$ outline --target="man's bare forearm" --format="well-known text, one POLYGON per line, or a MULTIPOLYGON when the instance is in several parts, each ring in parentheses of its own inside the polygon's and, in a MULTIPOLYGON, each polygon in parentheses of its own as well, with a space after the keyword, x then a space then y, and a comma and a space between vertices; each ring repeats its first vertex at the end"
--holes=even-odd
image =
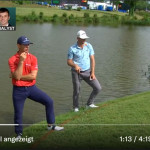
POLYGON ((68 59, 67 62, 68 65, 75 68, 76 67, 76 63, 75 65, 72 59, 68 59))
POLYGON ((32 72, 26 75, 22 75, 20 80, 28 81, 35 80, 37 76, 37 71, 32 71, 32 72))
POLYGON ((72 59, 68 59, 67 62, 68 65, 74 68, 75 68, 75 69, 79 74, 81 69, 77 64, 74 63, 72 59))
POLYGON ((12 73, 12 77, 16 79, 16 80, 20 80, 22 76, 23 68, 23 61, 20 61, 18 64, 18 66, 16 70, 14 70, 16 71, 12 73))
POLYGON ((91 73, 94 73, 95 75, 95 59, 93 54, 91 57, 91 73))

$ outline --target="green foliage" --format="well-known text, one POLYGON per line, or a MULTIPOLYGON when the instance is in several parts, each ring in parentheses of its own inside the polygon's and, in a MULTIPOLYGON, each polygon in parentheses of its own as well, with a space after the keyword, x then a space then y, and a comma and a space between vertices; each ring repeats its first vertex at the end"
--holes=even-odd
POLYGON ((90 17, 89 13, 84 13, 84 18, 89 18, 90 17))
POLYGON ((98 17, 97 14, 94 14, 93 17, 96 18, 98 17))
POLYGON ((136 11, 136 13, 144 18, 149 18, 150 17, 150 13, 149 12, 141 11, 136 11))
POLYGON ((98 17, 97 14, 94 14, 93 17, 90 17, 89 13, 84 13, 83 17, 76 17, 72 14, 71 13, 68 17, 67 15, 68 14, 64 12, 60 18, 57 14, 54 14, 52 17, 44 16, 43 12, 40 12, 39 15, 36 15, 36 14, 33 10, 32 13, 22 18, 21 16, 17 16, 17 21, 21 21, 22 19, 25 21, 36 22, 51 22, 56 23, 69 24, 86 25, 92 24, 95 25, 101 24, 108 25, 126 24, 137 25, 146 25, 144 24, 150 25, 150 15, 149 13, 141 12, 137 13, 142 16, 143 16, 143 18, 142 20, 138 20, 136 16, 130 16, 128 15, 124 16, 120 16, 116 14, 105 14, 101 17, 98 17))
POLYGON ((81 7, 79 7, 78 6, 77 11, 81 11, 81 7))
POLYGON ((119 21, 119 16, 115 14, 113 15, 112 16, 113 21, 119 21))
POLYGON ((148 13, 144 13, 142 21, 144 24, 150 25, 150 14, 148 13))
POLYGON ((33 10, 32 13, 27 16, 24 16, 24 20, 26 21, 30 21, 37 22, 38 21, 38 17, 33 10))
POLYGON ((103 24, 111 23, 112 21, 112 17, 108 15, 102 15, 104 16, 100 17, 100 22, 103 24))
POLYGON ((138 18, 135 16, 125 16, 121 18, 121 22, 122 24, 133 25, 143 25, 142 21, 136 19, 138 18))
MULTIPOLYGON (((45 21, 46 23, 47 19, 48 18, 44 18, 44 13, 42 12, 39 13, 39 15, 36 15, 35 11, 32 11, 31 14, 28 15, 23 17, 24 22, 25 21, 29 21, 32 22, 30 21, 35 22, 41 22, 45 21)), ((17 17, 18 20, 21 20, 21 17, 17 17)))
POLYGON ((129 13, 130 16, 134 16, 135 7, 138 0, 125 0, 125 4, 126 3, 130 6, 129 13))
POLYGON ((62 17, 66 18, 67 17, 67 13, 64 13, 63 12, 62 17))
POLYGON ((54 13, 53 18, 58 18, 58 16, 59 15, 55 14, 54 13))
POLYGON ((136 10, 146 10, 146 7, 149 5, 145 2, 147 1, 138 1, 135 7, 136 10))
POLYGON ((57 14, 54 14, 51 20, 51 21, 57 23, 55 22, 59 22, 59 18, 57 14))
POLYGON ((93 23, 93 19, 89 17, 88 17, 84 19, 84 23, 85 25, 88 24, 92 24, 93 23))
POLYGON ((93 24, 99 24, 99 18, 96 13, 95 15, 94 13, 93 18, 93 24))
POLYGON ((69 17, 70 21, 71 20, 75 18, 73 14, 72 13, 69 17))
MULTIPOLYGON (((50 14, 50 13, 46 11, 44 11, 48 9, 50 12, 52 8, 43 8, 41 9, 37 9, 41 11, 36 11, 38 10, 34 9, 33 8, 30 14, 21 15, 17 15, 16 18, 17 21, 22 21, 27 22, 25 21, 32 22, 49 22, 67 24, 86 25, 97 25, 101 24, 106 25, 110 25, 112 26, 121 24, 144 25, 150 25, 149 21, 150 15, 150 13, 142 11, 136 11, 139 17, 138 18, 134 16, 129 16, 128 13, 125 15, 119 14, 115 12, 109 12, 93 11, 85 10, 79 13, 75 12, 77 11, 71 11, 71 13, 66 10, 59 11, 59 13, 55 10, 56 13, 52 16, 47 15, 47 13, 50 14), (44 12, 46 15, 47 16, 44 16, 44 12), (77 14, 81 14, 79 15, 77 14), (82 14, 82 17, 81 15, 82 14)), ((30 10, 31 10, 31 9, 27 9, 30 10)))
POLYGON ((61 19, 61 23, 65 24, 69 23, 69 18, 67 17, 67 13, 63 13, 61 18, 59 19, 61 19))
POLYGON ((14 2, 17 4, 22 5, 23 5, 23 0, 18 0, 14 2))
POLYGON ((72 8, 73 7, 69 5, 68 8, 68 10, 71 10, 72 8))
POLYGON ((39 13, 39 17, 42 21, 44 13, 42 12, 39 13))

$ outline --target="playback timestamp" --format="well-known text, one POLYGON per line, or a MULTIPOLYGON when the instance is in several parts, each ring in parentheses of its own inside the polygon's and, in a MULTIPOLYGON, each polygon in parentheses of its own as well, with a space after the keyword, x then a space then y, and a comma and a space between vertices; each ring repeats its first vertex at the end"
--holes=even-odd
POLYGON ((142 143, 150 142, 150 136, 121 136, 119 137, 120 141, 120 142, 124 143, 122 142, 126 143, 124 142, 128 143, 127 142, 129 143, 134 142, 132 143, 139 142, 144 142, 142 143))

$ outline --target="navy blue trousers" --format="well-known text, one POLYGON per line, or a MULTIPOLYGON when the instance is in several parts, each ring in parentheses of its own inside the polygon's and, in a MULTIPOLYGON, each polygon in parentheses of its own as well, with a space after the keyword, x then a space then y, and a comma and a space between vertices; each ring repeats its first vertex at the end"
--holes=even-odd
POLYGON ((47 123, 50 124, 54 124, 55 122, 55 118, 53 104, 53 100, 45 93, 39 89, 34 85, 33 86, 25 87, 23 87, 13 86, 13 96, 14 114, 14 123, 16 124, 20 124, 15 126, 15 133, 18 134, 23 132, 22 121, 23 111, 25 100, 28 98, 36 102, 38 102, 44 105, 45 105, 46 115, 47 123))

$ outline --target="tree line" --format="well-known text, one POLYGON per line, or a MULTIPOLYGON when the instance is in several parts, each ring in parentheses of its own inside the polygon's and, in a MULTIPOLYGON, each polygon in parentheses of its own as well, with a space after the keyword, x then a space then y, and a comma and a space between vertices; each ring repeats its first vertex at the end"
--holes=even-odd
MULTIPOLYGON (((140 9, 138 10, 143 9, 145 8, 146 11, 149 7, 150 9, 150 5, 149 5, 147 0, 123 0, 124 3, 129 5, 129 14, 130 16, 134 16, 134 13, 136 9, 140 9)), ((120 0, 110 0, 114 5, 118 6, 118 5, 120 2, 120 0)))

